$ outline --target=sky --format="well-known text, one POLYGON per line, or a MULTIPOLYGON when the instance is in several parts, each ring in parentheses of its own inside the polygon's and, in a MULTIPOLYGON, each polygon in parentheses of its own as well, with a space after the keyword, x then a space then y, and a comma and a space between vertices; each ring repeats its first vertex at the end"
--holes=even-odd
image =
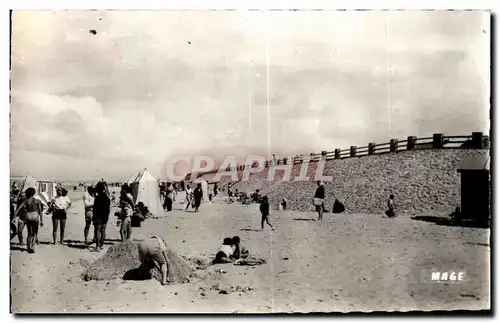
MULTIPOLYGON (((237 155, 239 160, 247 155, 284 156, 365 145, 369 142, 387 142, 392 138, 404 139, 410 135, 427 137, 435 133, 450 135, 466 135, 476 131, 489 132, 490 45, 490 15, 483 12, 419 11, 42 11, 14 11, 12 17, 11 71, 11 174, 74 180, 106 179, 126 180, 134 173, 146 168, 156 177, 166 177, 165 165, 175 156, 209 155, 221 161, 226 155, 237 155)), ((185 172, 189 169, 181 165, 177 172, 185 172)))

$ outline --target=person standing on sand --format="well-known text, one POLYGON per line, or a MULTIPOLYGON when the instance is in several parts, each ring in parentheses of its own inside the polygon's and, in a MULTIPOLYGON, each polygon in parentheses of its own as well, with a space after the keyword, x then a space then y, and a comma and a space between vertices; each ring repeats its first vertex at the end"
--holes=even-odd
POLYGON ((261 197, 260 210, 262 216, 261 221, 261 231, 265 230, 264 229, 264 222, 265 222, 270 226, 272 231, 276 230, 275 229, 269 221, 270 209, 270 207, 268 201, 268 197, 266 196, 261 197))
POLYGON ((190 186, 191 185, 186 185, 186 204, 187 202, 186 209, 185 208, 186 212, 193 203, 193 192, 190 186))
POLYGON ((61 187, 57 188, 57 194, 53 201, 52 205, 53 209, 52 219, 53 227, 53 244, 56 244, 57 233, 58 229, 58 225, 60 224, 60 240, 59 244, 63 244, 67 217, 67 211, 71 206, 71 202, 67 195, 67 190, 61 187))
POLYGON ((166 208, 168 212, 172 211, 174 190, 170 182, 166 184, 165 193, 165 198, 163 207, 164 209, 166 208))
MULTIPOLYGON (((88 236, 90 228, 92 223, 93 213, 94 200, 95 192, 93 187, 92 186, 88 186, 86 191, 84 192, 83 197, 84 206, 85 218, 84 239, 84 242, 86 245, 89 244, 88 240, 88 236)), ((95 240, 95 235, 94 238, 95 240)))
POLYGON ((131 193, 130 185, 124 184, 122 187, 120 199, 121 211, 121 224, 120 231, 121 241, 123 242, 131 238, 131 216, 133 215, 133 211, 135 207, 131 193))
POLYGON ((43 227, 43 206, 40 200, 39 200, 34 197, 36 192, 34 188, 31 187, 26 190, 26 200, 23 202, 18 210, 24 209, 26 213, 26 223, 28 232, 27 243, 27 249, 29 253, 34 253, 35 242, 37 239, 39 224, 43 227))
POLYGON ((99 251, 103 249, 105 239, 106 235, 106 228, 110 213, 111 201, 109 197, 106 193, 106 189, 103 183, 101 182, 96 185, 95 191, 96 195, 94 201, 93 210, 93 214, 94 236, 96 244, 96 251, 99 251))
POLYGON ((318 220, 321 221, 323 216, 324 208, 325 190, 323 182, 319 181, 317 183, 318 187, 317 188, 313 199, 313 203, 315 206, 316 210, 318 213, 318 220))
POLYGON ((194 199, 194 204, 195 212, 198 212, 203 198, 203 192, 201 183, 198 183, 196 188, 195 188, 193 193, 194 199))
POLYGON ((138 243, 138 250, 139 258, 141 262, 142 269, 145 269, 149 271, 155 267, 159 269, 162 275, 162 279, 161 284, 165 285, 174 281, 173 273, 171 269, 167 255, 166 244, 164 240, 156 236, 152 236, 138 243))

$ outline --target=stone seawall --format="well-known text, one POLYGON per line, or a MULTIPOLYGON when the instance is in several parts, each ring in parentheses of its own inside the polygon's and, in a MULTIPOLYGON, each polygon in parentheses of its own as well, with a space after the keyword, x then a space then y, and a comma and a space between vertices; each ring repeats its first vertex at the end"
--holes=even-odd
MULTIPOLYGON (((452 212, 454 208, 460 205, 460 175, 456 170, 464 157, 471 155, 490 153, 488 150, 443 149, 433 150, 407 151, 339 160, 330 160, 326 162, 323 174, 333 176, 333 181, 326 183, 326 207, 331 210, 334 200, 339 199, 345 206, 347 212, 364 213, 382 213, 386 208, 386 203, 390 194, 394 194, 398 212, 403 213, 419 214, 427 212, 452 212)), ((310 181, 293 182, 293 180, 299 173, 301 164, 293 165, 292 181, 282 181, 279 175, 284 173, 279 170, 277 178, 273 181, 267 181, 268 169, 250 176, 250 180, 246 182, 240 182, 234 186, 241 191, 253 192, 258 187, 263 194, 267 194, 274 210, 283 197, 287 198, 291 210, 313 211, 312 200, 316 187, 314 177, 318 163, 310 163, 308 173, 310 181)))

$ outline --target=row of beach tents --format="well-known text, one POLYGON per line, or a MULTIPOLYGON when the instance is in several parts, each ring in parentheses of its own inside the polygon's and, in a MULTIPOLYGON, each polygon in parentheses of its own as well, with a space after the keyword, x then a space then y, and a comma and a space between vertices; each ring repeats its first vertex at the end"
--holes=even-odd
MULTIPOLYGON (((132 195, 134 199, 134 203, 142 202, 146 206, 147 206, 150 212, 156 216, 163 215, 163 209, 160 198, 160 193, 159 180, 154 177, 151 173, 145 169, 130 177, 127 183, 132 188, 132 195)), ((193 181, 193 185, 201 183, 204 196, 203 197, 205 201, 208 201, 208 183, 203 178, 199 178, 193 181)))

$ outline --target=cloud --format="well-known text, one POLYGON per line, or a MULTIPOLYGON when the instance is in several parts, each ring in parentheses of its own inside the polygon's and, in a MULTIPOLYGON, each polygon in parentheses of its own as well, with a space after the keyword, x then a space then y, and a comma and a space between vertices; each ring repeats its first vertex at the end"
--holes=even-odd
POLYGON ((390 12, 204 12, 70 11, 58 12, 16 11, 13 19, 11 124, 12 172, 21 175, 29 172, 36 176, 88 179, 108 176, 114 179, 124 179, 145 166, 158 176, 163 175, 165 162, 174 155, 208 153, 220 158, 230 153, 245 157, 251 151, 267 155, 270 150, 282 156, 359 145, 412 135, 427 136, 435 132, 466 134, 477 130, 488 131, 489 48, 488 15, 477 13, 390 12))

